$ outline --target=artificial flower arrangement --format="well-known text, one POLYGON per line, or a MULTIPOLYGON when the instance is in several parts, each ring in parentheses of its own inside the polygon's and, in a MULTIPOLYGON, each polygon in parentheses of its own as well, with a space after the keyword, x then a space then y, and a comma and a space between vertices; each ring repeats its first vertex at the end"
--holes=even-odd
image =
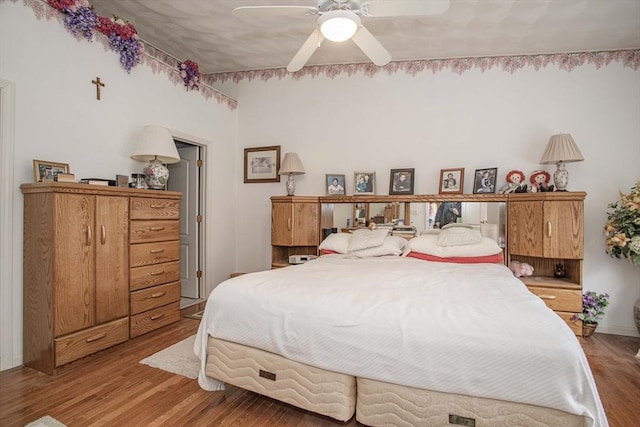
POLYGON ((609 297, 608 293, 600 294, 595 293, 597 292, 587 291, 583 294, 582 301, 582 312, 574 315, 572 320, 581 320, 586 324, 597 324, 599 319, 604 315, 604 309, 609 303, 608 299, 609 297))
POLYGON ((199 69, 198 64, 190 60, 186 60, 186 61, 178 63, 178 68, 181 77, 187 90, 198 89, 201 76, 199 69))
POLYGON ((609 209, 607 219, 608 221, 604 228, 606 239, 606 252, 612 257, 620 258, 625 257, 635 266, 640 266, 640 179, 632 188, 629 194, 620 193, 621 199, 617 202, 608 204, 609 209))
POLYGON ((121 65, 129 72, 136 65, 140 62, 143 45, 140 41, 136 29, 132 24, 121 19, 115 16, 111 18, 100 16, 98 20, 97 30, 103 34, 108 38, 110 47, 119 53, 121 65))

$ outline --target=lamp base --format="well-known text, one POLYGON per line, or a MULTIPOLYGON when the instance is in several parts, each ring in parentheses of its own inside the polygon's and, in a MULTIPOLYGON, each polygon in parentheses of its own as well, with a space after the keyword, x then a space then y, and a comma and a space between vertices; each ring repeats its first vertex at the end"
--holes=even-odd
POLYGON ((143 169, 145 176, 145 181, 148 188, 158 190, 164 190, 168 181, 169 175, 169 171, 167 167, 158 159, 150 160, 150 164, 143 169))
POLYGON ((556 191, 568 191, 566 190, 569 180, 569 176, 568 172, 565 167, 565 163, 560 160, 557 164, 557 169, 554 173, 554 183, 556 187, 556 191))
POLYGON ((293 196, 295 191, 295 181, 293 176, 294 175, 290 173, 286 182, 287 195, 289 196, 293 196))

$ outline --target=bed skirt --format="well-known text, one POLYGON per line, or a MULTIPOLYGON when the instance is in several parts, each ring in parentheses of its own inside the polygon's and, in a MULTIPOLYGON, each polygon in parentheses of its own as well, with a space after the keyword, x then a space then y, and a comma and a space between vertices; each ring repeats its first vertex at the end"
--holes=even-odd
POLYGON ((368 426, 437 426, 448 425, 505 427, 514 425, 532 427, 544 426, 575 427, 584 425, 584 417, 553 409, 518 403, 419 389, 332 372, 293 361, 269 352, 231 342, 209 337, 207 347, 206 375, 229 384, 264 395, 289 404, 342 421, 351 419, 355 412, 357 421, 368 426))

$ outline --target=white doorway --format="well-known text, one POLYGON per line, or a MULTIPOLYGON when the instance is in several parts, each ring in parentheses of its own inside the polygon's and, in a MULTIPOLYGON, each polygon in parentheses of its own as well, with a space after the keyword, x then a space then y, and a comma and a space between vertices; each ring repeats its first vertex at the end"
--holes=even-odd
POLYGON ((168 190, 181 192, 183 196, 181 204, 180 221, 180 233, 181 309, 202 301, 202 286, 201 288, 203 242, 202 235, 203 231, 202 222, 202 156, 203 147, 175 140, 181 159, 179 163, 168 165, 170 172, 170 178, 168 184, 168 190))

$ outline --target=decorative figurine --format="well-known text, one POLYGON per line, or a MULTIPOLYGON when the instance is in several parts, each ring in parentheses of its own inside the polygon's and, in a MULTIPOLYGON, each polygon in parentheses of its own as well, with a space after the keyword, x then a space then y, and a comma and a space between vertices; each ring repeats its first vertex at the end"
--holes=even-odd
POLYGON ((517 170, 512 170, 507 173, 506 178, 507 183, 497 191, 501 194, 516 193, 527 193, 527 185, 528 184, 524 183, 525 179, 525 175, 521 171, 517 170))
POLYGON ((560 264, 557 264, 554 272, 554 276, 559 278, 563 278, 566 277, 566 271, 564 265, 560 264))
POLYGON ((529 263, 524 263, 514 260, 510 262, 509 267, 510 269, 516 277, 521 277, 532 276, 534 269, 529 263))
POLYGON ((531 188, 531 192, 549 192, 554 191, 554 186, 549 184, 551 178, 550 174, 546 171, 542 170, 538 170, 533 172, 530 178, 531 188))

